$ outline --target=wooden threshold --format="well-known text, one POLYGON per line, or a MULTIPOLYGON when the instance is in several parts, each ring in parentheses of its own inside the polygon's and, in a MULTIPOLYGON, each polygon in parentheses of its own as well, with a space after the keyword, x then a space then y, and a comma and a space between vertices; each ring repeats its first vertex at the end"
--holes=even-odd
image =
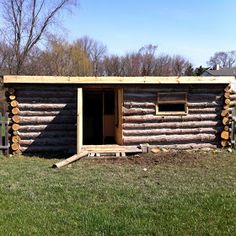
POLYGON ((83 145, 82 150, 87 152, 91 154, 89 155, 99 156, 103 154, 114 154, 118 156, 124 156, 124 154, 129 153, 142 153, 142 151, 141 147, 135 146, 122 146, 114 144, 115 145, 83 145), (118 155, 119 154, 121 155, 118 155))

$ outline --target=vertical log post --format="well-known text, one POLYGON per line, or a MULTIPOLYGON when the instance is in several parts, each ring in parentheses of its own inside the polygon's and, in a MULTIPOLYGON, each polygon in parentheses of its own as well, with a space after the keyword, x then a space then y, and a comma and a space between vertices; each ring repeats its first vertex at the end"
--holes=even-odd
POLYGON ((81 151, 83 143, 83 116, 82 112, 83 104, 83 99, 82 88, 78 88, 77 91, 77 156, 81 151))

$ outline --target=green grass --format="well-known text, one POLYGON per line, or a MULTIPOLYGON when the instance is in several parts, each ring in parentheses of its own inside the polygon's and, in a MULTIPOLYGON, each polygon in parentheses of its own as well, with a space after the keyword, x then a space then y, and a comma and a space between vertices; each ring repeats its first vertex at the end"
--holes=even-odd
MULTIPOLYGON (((235 235, 236 229, 236 153, 219 152, 201 153, 181 153, 177 156, 171 153, 160 161, 152 162, 143 160, 141 161, 100 161, 82 160, 61 169, 51 169, 50 167, 55 160, 49 160, 37 158, 0 158, 0 235, 235 235)), ((145 157, 149 161, 151 157, 145 157)))

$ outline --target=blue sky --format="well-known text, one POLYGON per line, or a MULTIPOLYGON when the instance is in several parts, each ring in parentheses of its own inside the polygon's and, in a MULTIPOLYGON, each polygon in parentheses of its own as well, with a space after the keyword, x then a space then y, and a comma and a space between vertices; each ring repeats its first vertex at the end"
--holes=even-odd
POLYGON ((65 33, 71 41, 82 36, 87 35, 106 44, 109 53, 120 55, 137 50, 141 47, 148 44, 158 45, 158 53, 181 54, 191 61, 195 66, 204 65, 211 55, 218 51, 236 50, 236 0, 135 0, 80 0, 80 5, 72 13, 64 17, 64 26, 69 30, 65 33))

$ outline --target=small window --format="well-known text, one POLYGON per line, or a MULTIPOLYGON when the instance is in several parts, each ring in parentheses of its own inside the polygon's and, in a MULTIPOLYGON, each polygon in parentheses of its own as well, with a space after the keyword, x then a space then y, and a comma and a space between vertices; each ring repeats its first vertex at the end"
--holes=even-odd
POLYGON ((157 96, 156 115, 185 115, 188 113, 187 110, 187 93, 158 93, 157 96))

